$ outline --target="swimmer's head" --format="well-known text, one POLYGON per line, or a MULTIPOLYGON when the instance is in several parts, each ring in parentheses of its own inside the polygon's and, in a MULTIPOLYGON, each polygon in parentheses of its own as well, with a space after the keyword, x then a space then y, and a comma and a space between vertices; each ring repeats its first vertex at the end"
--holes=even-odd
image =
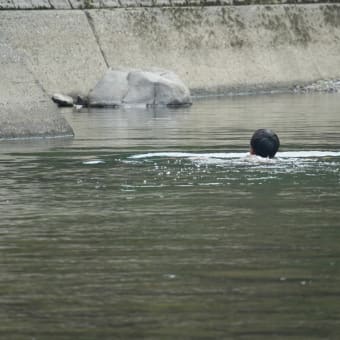
POLYGON ((251 148, 250 153, 260 156, 265 157, 273 158, 278 150, 280 145, 279 137, 272 131, 268 129, 257 129, 254 133, 251 139, 250 144, 251 148))

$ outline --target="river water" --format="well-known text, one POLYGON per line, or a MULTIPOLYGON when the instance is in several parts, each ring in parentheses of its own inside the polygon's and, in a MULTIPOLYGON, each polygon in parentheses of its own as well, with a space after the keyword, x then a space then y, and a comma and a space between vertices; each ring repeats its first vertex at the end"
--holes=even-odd
POLYGON ((73 140, 13 141, 0 143, 0 339, 315 339, 338 339, 340 332, 340 136, 340 95, 336 94, 255 96, 197 100, 190 109, 140 109, 64 111, 77 136, 73 140), (249 140, 253 130, 264 127, 272 128, 278 133, 282 145, 276 159, 269 161, 247 156, 249 140))

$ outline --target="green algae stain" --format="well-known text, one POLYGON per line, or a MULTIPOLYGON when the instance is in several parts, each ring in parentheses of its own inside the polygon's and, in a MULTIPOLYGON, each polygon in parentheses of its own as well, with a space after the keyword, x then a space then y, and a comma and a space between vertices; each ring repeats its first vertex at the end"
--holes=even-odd
POLYGON ((174 8, 169 11, 171 18, 172 23, 173 23, 177 30, 181 31, 196 25, 200 23, 202 23, 205 18, 202 10, 195 8, 183 8, 177 7, 179 8, 174 8))
POLYGON ((291 29, 294 34, 296 43, 304 45, 304 46, 308 45, 311 41, 312 40, 308 26, 304 19, 302 15, 298 13, 292 13, 289 17, 291 25, 291 29))
POLYGON ((323 12, 325 23, 331 26, 336 27, 340 27, 340 7, 336 5, 328 5, 324 7, 324 11, 323 12))

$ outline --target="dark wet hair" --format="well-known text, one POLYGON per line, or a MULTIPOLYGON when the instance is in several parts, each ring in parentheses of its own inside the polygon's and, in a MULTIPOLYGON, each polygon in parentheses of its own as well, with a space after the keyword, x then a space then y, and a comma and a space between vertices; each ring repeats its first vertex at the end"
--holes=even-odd
POLYGON ((259 129, 254 132, 254 133, 251 139, 250 144, 254 153, 259 156, 273 158, 278 150, 279 149, 280 143, 279 139, 276 133, 275 134, 272 130, 266 129, 259 129))

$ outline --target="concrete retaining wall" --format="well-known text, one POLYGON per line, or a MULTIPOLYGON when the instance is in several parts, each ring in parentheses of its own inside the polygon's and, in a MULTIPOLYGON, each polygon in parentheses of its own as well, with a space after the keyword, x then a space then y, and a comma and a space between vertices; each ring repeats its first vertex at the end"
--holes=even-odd
POLYGON ((280 5, 278 6, 228 6, 185 8, 132 9, 115 11, 105 10, 95 10, 86 12, 90 18, 105 58, 109 66, 143 67, 156 66, 171 69, 178 73, 195 93, 211 93, 260 89, 289 86, 295 83, 311 81, 340 75, 340 5, 304 5, 298 6, 280 5))
POLYGON ((93 86, 100 76, 106 69, 106 64, 101 54, 100 49, 84 11, 74 11, 0 11, 0 38, 8 42, 20 53, 25 56, 25 60, 30 66, 37 79, 39 79, 49 94, 56 92, 68 93, 73 91, 85 93, 93 86))
POLYGON ((68 93, 86 93, 92 88, 108 67, 158 67, 172 69, 186 82, 194 93, 224 93, 232 91, 253 90, 290 86, 296 83, 307 82, 340 76, 340 5, 318 4, 312 5, 240 6, 176 7, 154 7, 95 10, 36 11, 0 11, 0 41, 6 41, 22 54, 47 93, 59 92, 68 93))
POLYGON ((57 136, 73 136, 72 129, 61 115, 57 108, 52 102, 21 56, 10 46, 10 45, 0 42, 0 138, 17 138, 57 136))
POLYGON ((20 9, 29 10, 34 9, 38 10, 45 9, 54 9, 59 10, 66 9, 70 10, 71 9, 118 8, 139 7, 148 7, 191 6, 209 6, 232 5, 246 5, 253 4, 260 5, 279 4, 324 3, 338 3, 338 0, 0 0, 0 9, 20 9))
MULTIPOLYGON (((113 1, 101 1, 97 4, 113 7, 105 9, 25 10, 0 10, 0 43, 9 45, 22 56, 23 60, 48 95, 55 92, 85 94, 92 88, 108 67, 127 67, 140 68, 158 67, 173 70, 188 84, 194 94, 209 94, 264 90, 276 87, 281 88, 327 78, 340 77, 340 4, 327 4, 224 6, 211 6, 216 3, 211 0, 209 6, 175 6, 176 3, 187 5, 194 0, 113 1), (137 2, 144 5, 136 7, 137 2)), ((41 6, 67 8, 88 5, 87 1, 67 0, 40 0, 41 6)), ((30 2, 22 0, 0 0, 0 7, 23 4, 30 2)), ((30 0, 31 7, 39 0, 30 0)), ((18 74, 13 73, 13 85, 18 74)), ((91 6, 95 6, 96 1, 92 1, 91 6)))

